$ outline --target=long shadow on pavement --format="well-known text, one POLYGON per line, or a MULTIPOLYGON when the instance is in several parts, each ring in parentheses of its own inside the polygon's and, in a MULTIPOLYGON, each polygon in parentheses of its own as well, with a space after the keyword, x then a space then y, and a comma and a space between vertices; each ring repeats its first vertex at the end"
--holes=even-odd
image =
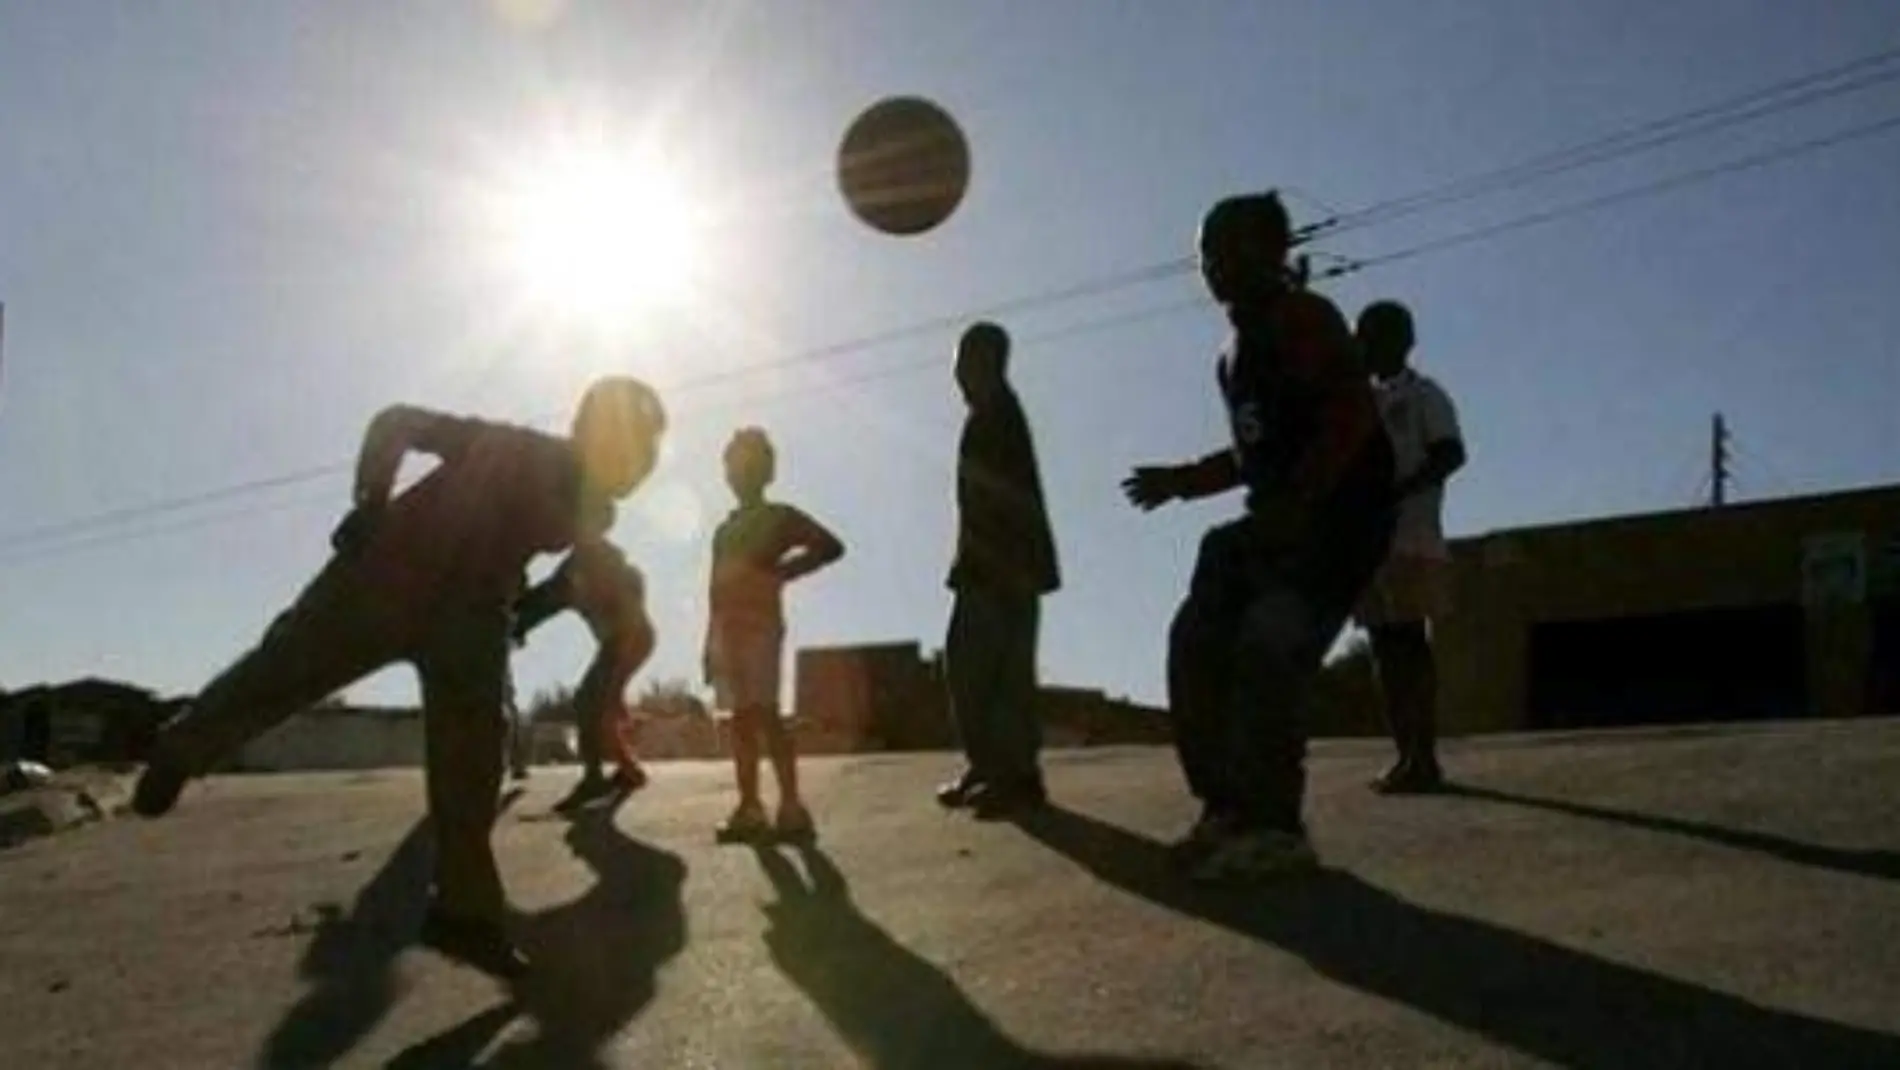
POLYGON ((318 927, 300 963, 300 974, 314 984, 272 1032, 257 1060, 266 1067, 325 1066, 333 1065, 380 1022, 402 992, 394 963, 404 948, 412 943, 426 909, 433 854, 433 839, 427 818, 418 820, 359 894, 347 915, 329 903, 318 907, 318 927))
POLYGON ((392 1067, 468 1067, 581 1068, 609 1066, 601 1052, 654 1000, 659 969, 685 947, 687 935, 681 892, 687 869, 677 855, 635 841, 616 826, 612 807, 576 814, 563 839, 597 876, 594 885, 578 899, 523 919, 523 943, 533 965, 528 977, 514 987, 509 998, 444 1033, 409 1048, 388 1064, 392 1067), (506 1042, 483 1062, 480 1056, 509 1025, 524 1016, 536 1025, 531 1036, 506 1042))
POLYGON ((1888 880, 1900 880, 1900 852, 1881 850, 1855 850, 1828 847, 1764 833, 1651 814, 1605 808, 1586 804, 1522 795, 1495 789, 1457 784, 1447 786, 1440 794, 1531 808, 1702 840, 1722 846, 1767 854, 1792 863, 1888 880))
MULTIPOLYGON (((300 963, 300 974, 314 984, 272 1032, 257 1060, 267 1068, 334 1065, 380 1022, 402 993, 395 965, 401 952, 413 943, 426 911, 434 857, 432 827, 426 816, 415 823, 360 892, 347 915, 331 904, 319 905, 317 928, 300 963)), ((512 789, 501 798, 500 808, 504 813, 521 797, 520 789, 512 789)))
POLYGON ((1270 887, 1211 889, 1187 884, 1171 871, 1165 845, 1080 813, 1054 808, 1020 823, 1025 833, 1113 885, 1187 916, 1205 920, 1300 957, 1318 972, 1352 988, 1407 1006, 1524 1054, 1569 1067, 1795 1066, 1900 1067, 1900 1037, 1765 1007, 1698 985, 1611 961, 1481 920, 1445 913, 1405 901, 1348 873, 1332 871, 1270 887))
POLYGON ((844 877, 828 857, 814 847, 799 850, 810 884, 787 857, 771 848, 756 848, 757 857, 777 896, 766 908, 770 923, 765 942, 778 969, 806 994, 866 1065, 881 1070, 1018 1070, 1195 1070, 1186 1062, 1109 1056, 1048 1054, 1029 1050, 1005 1035, 940 969, 898 942, 854 906, 844 877))

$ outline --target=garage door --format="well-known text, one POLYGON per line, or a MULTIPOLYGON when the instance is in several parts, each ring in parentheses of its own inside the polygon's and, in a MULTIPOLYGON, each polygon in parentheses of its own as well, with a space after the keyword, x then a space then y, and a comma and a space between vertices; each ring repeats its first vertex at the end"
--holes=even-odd
POLYGON ((1531 630, 1529 703, 1532 728, 1553 729, 1797 718, 1807 713, 1804 619, 1801 606, 1790 604, 1537 624, 1531 630))

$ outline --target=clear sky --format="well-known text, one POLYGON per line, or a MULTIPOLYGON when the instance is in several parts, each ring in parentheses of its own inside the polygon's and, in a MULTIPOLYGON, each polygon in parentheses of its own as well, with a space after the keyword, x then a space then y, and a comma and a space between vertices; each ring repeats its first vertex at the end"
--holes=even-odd
MULTIPOLYGON (((832 524, 851 553, 790 596, 794 644, 942 637, 958 402, 948 377, 949 327, 815 362, 737 375, 748 366, 1187 254, 1199 214, 1219 194, 1280 184, 1304 220, 1406 194, 1899 44, 1891 0, 1531 3, 1523 0, 1129 3, 1039 0, 567 4, 541 20, 507 16, 534 2, 84 1, 0 6, 0 298, 7 305, 0 393, 0 687, 100 673, 171 691, 193 689, 258 634, 320 564, 348 491, 341 473, 31 541, 34 529, 348 461, 370 414, 396 400, 523 421, 563 416, 587 379, 609 368, 647 375, 668 390, 677 425, 661 470, 614 531, 649 576, 662 637, 656 673, 696 670, 710 525, 727 506, 717 451, 739 423, 764 424, 782 452, 779 494, 832 524), (551 140, 580 126, 652 153, 705 217, 690 289, 585 328, 529 299, 484 212, 506 176, 545 168, 551 140), (894 92, 935 97, 963 122, 974 149, 974 184, 960 212, 938 232, 908 241, 876 235, 847 216, 832 186, 833 150, 854 112, 894 92)), ((1900 130, 1609 209, 1365 271, 1326 285, 1348 314, 1376 296, 1407 300, 1420 319, 1420 360, 1458 399, 1473 458, 1448 497, 1453 533, 1690 504, 1704 469, 1711 411, 1733 424, 1739 499, 1900 480, 1900 130)), ((1142 516, 1121 503, 1116 483, 1131 463, 1199 454, 1224 438, 1210 377, 1222 323, 1185 276, 1003 317, 1020 338, 1016 377, 1038 439, 1068 585, 1045 611, 1044 677, 1159 699, 1164 631, 1201 528, 1238 508, 1232 500, 1142 516), (1185 310, 1103 326, 1102 320, 1186 302, 1185 310)), ((1900 86, 1889 83, 1664 150, 1333 238, 1322 249, 1360 258, 1900 114, 1900 86)), ((524 690, 573 677, 587 655, 583 629, 569 619, 516 660, 524 690)), ((357 696, 401 700, 415 693, 407 672, 379 676, 357 696)))

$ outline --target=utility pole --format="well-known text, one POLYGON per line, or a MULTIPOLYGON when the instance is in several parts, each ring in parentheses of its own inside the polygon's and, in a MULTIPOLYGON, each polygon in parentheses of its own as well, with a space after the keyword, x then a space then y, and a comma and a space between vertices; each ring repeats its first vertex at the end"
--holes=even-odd
POLYGON ((1728 465, 1729 459, 1728 449, 1729 433, 1723 415, 1719 411, 1713 415, 1711 442, 1711 507, 1720 508, 1727 502, 1727 486, 1730 476, 1728 465))

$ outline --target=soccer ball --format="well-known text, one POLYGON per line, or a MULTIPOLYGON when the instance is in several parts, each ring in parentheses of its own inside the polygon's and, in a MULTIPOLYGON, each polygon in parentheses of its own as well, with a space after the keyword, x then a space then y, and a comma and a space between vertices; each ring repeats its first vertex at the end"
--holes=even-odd
POLYGON ((842 195, 854 216, 882 233, 899 236, 919 235, 940 225, 958 208, 967 191, 970 175, 969 145, 956 121, 939 104, 917 97, 903 96, 883 99, 862 112, 848 128, 839 149, 838 178, 842 195))

